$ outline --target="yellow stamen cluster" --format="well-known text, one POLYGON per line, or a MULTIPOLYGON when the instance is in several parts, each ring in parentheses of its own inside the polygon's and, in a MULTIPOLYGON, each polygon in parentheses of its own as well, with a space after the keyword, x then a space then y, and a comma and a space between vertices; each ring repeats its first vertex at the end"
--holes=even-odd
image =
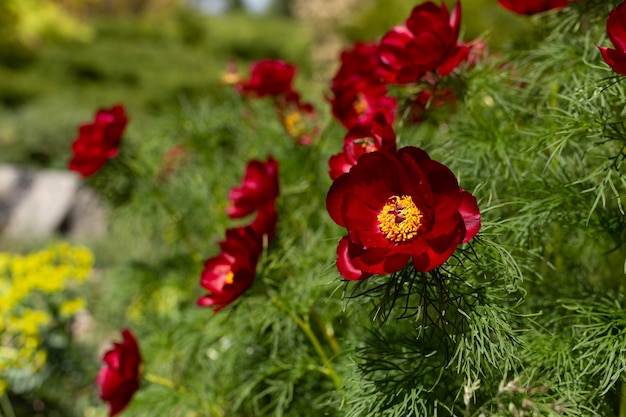
POLYGON ((392 196, 384 206, 377 218, 381 232, 384 234, 386 239, 398 243, 402 243, 413 239, 422 225, 421 221, 423 214, 417 207, 410 196, 402 195, 404 196, 392 196))
POLYGON ((228 284, 232 284, 234 281, 234 274, 231 269, 227 274, 226 276, 225 283, 228 284))
POLYGON ((283 122, 286 130, 292 137, 299 137, 303 135, 306 131, 304 123, 301 116, 299 112, 295 111, 286 115, 283 122))
POLYGON ((361 115, 365 113, 368 108, 368 104, 367 101, 362 93, 358 93, 357 96, 354 101, 353 104, 354 109, 358 115, 361 115))
POLYGON ((378 151, 378 149, 375 145, 375 140, 369 137, 365 137, 367 138, 361 138, 354 141, 354 144, 361 147, 361 149, 365 152, 373 152, 378 151))

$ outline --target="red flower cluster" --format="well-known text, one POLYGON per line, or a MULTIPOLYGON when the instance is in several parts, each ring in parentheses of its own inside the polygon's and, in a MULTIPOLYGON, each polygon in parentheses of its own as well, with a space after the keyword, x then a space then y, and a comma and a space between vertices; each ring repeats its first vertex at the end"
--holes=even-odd
POLYGON ((445 165, 431 159, 425 151, 414 147, 405 147, 395 153, 375 152, 363 155, 352 168, 333 183, 327 195, 327 209, 332 219, 339 225, 347 228, 347 235, 341 239, 337 249, 337 265, 340 273, 345 279, 352 280, 365 279, 374 274, 386 274, 402 270, 410 260, 417 271, 426 272, 445 263, 460 244, 469 241, 480 229, 480 215, 475 197, 459 187, 456 177, 445 165))
POLYGON ((626 2, 621 2, 616 8, 612 10, 607 20, 607 31, 609 38, 615 49, 611 49, 604 47, 598 47, 606 63, 615 71, 622 75, 626 75, 626 2))
POLYGON ((382 80, 380 72, 380 64, 377 44, 370 44, 356 43, 352 49, 342 52, 340 68, 332 80, 331 87, 333 96, 330 100, 334 117, 348 129, 361 125, 367 125, 371 123, 375 115, 379 113, 383 114, 386 119, 390 124, 394 120, 397 103, 394 98, 387 96, 387 85, 382 80))
POLYGON ((386 81, 390 83, 401 84, 416 82, 428 72, 436 71, 440 77, 448 74, 469 56, 469 47, 458 41, 460 28, 461 7, 458 1, 450 14, 445 4, 438 6, 429 1, 415 7, 404 24, 393 28, 380 40, 379 53, 382 64, 381 72, 386 81))
POLYGON ((280 120, 288 134, 296 139, 299 144, 310 145, 318 131, 317 123, 317 115, 313 106, 309 103, 302 102, 300 95, 293 87, 293 80, 297 70, 295 66, 284 61, 276 59, 267 59, 252 63, 248 80, 235 82, 235 88, 244 96, 250 98, 272 97, 280 120))
MULTIPOLYGON (((378 44, 372 43, 368 44, 356 43, 352 49, 342 52, 341 57, 341 66, 332 81, 331 88, 333 95, 330 101, 334 117, 348 129, 361 125, 369 126, 375 114, 382 113, 389 123, 393 123, 398 105, 397 99, 388 95, 388 84, 409 85, 411 94, 419 94, 423 83, 427 86, 429 96, 441 96, 453 101, 457 95, 449 93, 450 88, 444 86, 442 94, 438 93, 439 81, 464 62, 471 67, 484 57, 486 50, 484 42, 480 40, 467 44, 459 40, 461 7, 458 1, 450 13, 445 3, 438 7, 430 0, 415 7, 406 21, 401 25, 396 26, 384 35, 378 44)), ((403 103, 399 113, 424 113, 424 93, 420 97, 410 98, 403 103), (412 106, 419 106, 414 111, 412 106)), ((418 117, 407 121, 422 121, 418 117)))
POLYGON ((343 152, 332 156, 329 160, 329 176, 334 180, 343 174, 348 172, 352 166, 356 164, 358 159, 364 154, 381 150, 393 153, 396 153, 396 136, 392 126, 388 123, 383 114, 378 113, 374 118, 370 126, 358 125, 349 130, 344 139, 343 146, 343 152))
POLYGON ((80 125, 78 138, 72 143, 73 155, 67 167, 71 170, 79 173, 84 177, 89 177, 98 171, 108 160, 117 156, 122 134, 126 126, 128 120, 123 105, 116 105, 109 109, 99 109, 96 114, 93 122, 80 125))
POLYGON ((528 15, 544 12, 550 10, 564 7, 568 5, 570 1, 568 0, 498 0, 501 5, 505 8, 519 14, 528 15))
POLYGON ((256 212, 256 218, 247 226, 234 228, 226 230, 226 239, 220 243, 221 253, 206 260, 201 276, 200 285, 210 293, 198 299, 197 304, 202 307, 214 306, 214 312, 219 311, 242 295, 253 283, 255 276, 257 263, 263 248, 264 235, 269 240, 273 239, 275 233, 277 220, 275 205, 275 201, 279 194, 278 169, 278 162, 270 156, 265 163, 256 159, 249 162, 241 185, 232 189, 229 194, 230 204, 226 210, 231 219, 243 218, 256 212))
POLYGON ((293 65, 281 60, 269 59, 265 59, 252 64, 250 70, 250 78, 246 81, 241 82, 236 85, 237 90, 244 96, 254 97, 279 96, 293 91, 292 86, 292 82, 296 72, 296 67, 293 65))
POLYGON ((142 360, 137 341, 133 334, 128 329, 124 329, 121 333, 123 337, 123 341, 114 343, 114 347, 105 353, 102 359, 104 363, 97 376, 96 382, 100 390, 100 398, 109 404, 109 416, 112 417, 120 413, 128 404, 131 400, 135 392, 139 389, 140 365, 142 360))

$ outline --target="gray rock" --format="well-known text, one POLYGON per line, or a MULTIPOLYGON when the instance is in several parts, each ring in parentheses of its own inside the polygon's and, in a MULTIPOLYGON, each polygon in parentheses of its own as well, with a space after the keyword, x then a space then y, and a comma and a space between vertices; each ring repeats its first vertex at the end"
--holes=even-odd
POLYGON ((0 235, 13 239, 45 238, 56 233, 64 233, 69 237, 81 239, 102 236, 106 230, 106 210, 93 191, 83 185, 79 176, 69 171, 42 170, 38 171, 18 166, 8 165, 0 165, 0 235))
POLYGON ((99 237, 103 236, 107 230, 108 211, 99 197, 93 190, 84 186, 79 188, 74 198, 73 204, 69 212, 65 221, 64 227, 61 231, 65 232, 71 238, 81 240, 99 237))

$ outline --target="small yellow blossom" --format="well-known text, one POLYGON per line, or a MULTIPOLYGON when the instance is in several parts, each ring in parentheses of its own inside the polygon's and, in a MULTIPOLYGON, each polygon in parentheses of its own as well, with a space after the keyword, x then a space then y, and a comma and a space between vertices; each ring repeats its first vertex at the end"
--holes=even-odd
POLYGON ((61 316, 67 318, 72 316, 79 311, 85 308, 85 300, 81 298, 76 298, 68 300, 62 302, 59 309, 61 316))

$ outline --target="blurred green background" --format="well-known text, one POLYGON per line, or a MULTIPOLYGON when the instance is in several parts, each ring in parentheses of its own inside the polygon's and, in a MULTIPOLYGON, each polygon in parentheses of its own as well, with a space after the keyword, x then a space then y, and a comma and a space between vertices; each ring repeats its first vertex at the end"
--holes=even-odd
MULTIPOLYGON (((365 0, 342 11, 335 0, 303 2, 321 12, 297 16, 297 0, 276 0, 262 13, 248 13, 241 2, 227 1, 228 10, 219 14, 202 13, 200 6, 216 2, 196 0, 1 0, 0 8, 0 161, 63 169, 70 154, 70 145, 79 122, 90 120, 96 108, 123 102, 132 120, 129 135, 144 141, 156 126, 183 103, 201 99, 216 102, 224 100, 225 89, 219 81, 230 60, 235 61, 244 72, 248 62, 268 57, 279 57, 299 65, 297 81, 309 101, 324 106, 323 95, 335 65, 338 50, 356 40, 375 40, 393 25, 402 22, 416 2, 404 0, 365 0), (333 32, 332 40, 319 36, 320 21, 324 21, 323 32, 333 32), (315 52, 328 46, 328 51, 320 63, 315 52), (339 16, 327 16, 330 5, 338 9, 339 16)), ((493 51, 515 47, 528 20, 501 9, 495 0, 463 1, 462 35, 467 41, 480 36, 485 38, 493 51)))

